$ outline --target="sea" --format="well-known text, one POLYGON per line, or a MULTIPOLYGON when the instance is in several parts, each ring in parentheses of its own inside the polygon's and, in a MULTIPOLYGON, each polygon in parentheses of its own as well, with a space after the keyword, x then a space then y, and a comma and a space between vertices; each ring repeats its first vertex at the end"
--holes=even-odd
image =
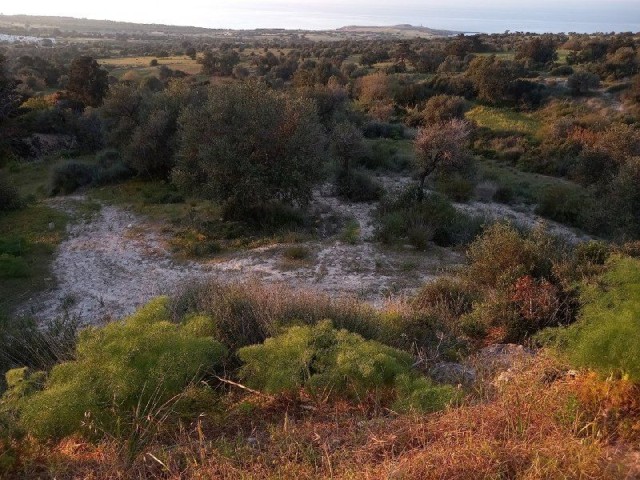
POLYGON ((607 32, 640 32, 640 0, 620 2, 613 1, 591 2, 565 2, 561 0, 536 6, 530 1, 524 7, 519 0, 513 0, 510 5, 499 7, 488 7, 485 1, 463 7, 431 6, 414 4, 403 7, 402 1, 385 5, 374 4, 368 7, 346 1, 339 5, 301 5, 280 3, 277 7, 265 8, 266 3, 256 4, 256 8, 249 8, 241 3, 231 6, 199 11, 198 26, 247 29, 271 27, 276 28, 322 30, 350 25, 373 25, 377 26, 403 24, 465 32, 502 33, 506 31, 543 33, 548 32, 573 32, 584 33, 607 32))

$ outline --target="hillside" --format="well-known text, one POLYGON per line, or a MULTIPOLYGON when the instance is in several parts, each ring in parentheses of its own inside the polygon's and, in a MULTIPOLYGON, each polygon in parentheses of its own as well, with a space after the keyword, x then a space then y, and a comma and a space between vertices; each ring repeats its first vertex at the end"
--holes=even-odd
POLYGON ((445 30, 441 30, 420 26, 415 26, 407 24, 387 26, 357 26, 355 25, 338 28, 337 31, 340 32, 355 34, 362 34, 379 35, 400 38, 427 38, 452 36, 463 32, 445 30))

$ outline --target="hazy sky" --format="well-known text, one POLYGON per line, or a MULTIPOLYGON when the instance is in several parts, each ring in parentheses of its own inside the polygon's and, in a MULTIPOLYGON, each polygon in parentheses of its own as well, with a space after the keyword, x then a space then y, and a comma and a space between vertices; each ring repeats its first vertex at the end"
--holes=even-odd
POLYGON ((469 31, 500 32, 505 30, 554 31, 640 31, 640 0, 489 0, 482 2, 467 0, 362 0, 299 0, 295 1, 275 0, 213 0, 151 1, 121 0, 92 1, 36 0, 20 1, 10 0, 0 7, 0 13, 9 14, 56 15, 150 23, 159 23, 220 28, 246 28, 273 27, 313 29, 334 28, 352 24, 387 25, 401 23, 469 31))

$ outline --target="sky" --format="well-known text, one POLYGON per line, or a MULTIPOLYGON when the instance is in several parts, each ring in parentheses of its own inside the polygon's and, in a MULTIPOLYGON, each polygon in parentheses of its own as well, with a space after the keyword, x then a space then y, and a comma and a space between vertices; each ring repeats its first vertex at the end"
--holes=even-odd
POLYGON ((176 1, 120 0, 95 1, 87 0, 30 0, 23 2, 11 0, 0 6, 0 14, 54 15, 98 19, 218 28, 251 29, 256 28, 327 29, 350 25, 390 25, 402 23, 460 31, 493 33, 507 31, 553 32, 640 31, 640 0, 487 0, 480 2, 476 0, 341 0, 299 0, 295 1, 275 0, 186 0, 176 1))

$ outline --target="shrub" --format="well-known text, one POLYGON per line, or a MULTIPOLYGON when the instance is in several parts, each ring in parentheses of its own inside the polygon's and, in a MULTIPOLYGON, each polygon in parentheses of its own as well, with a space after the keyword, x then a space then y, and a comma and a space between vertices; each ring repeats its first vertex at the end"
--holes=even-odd
POLYGON ((589 216, 594 208, 590 197, 578 187, 566 185, 556 185, 546 188, 540 196, 538 205, 536 209, 536 213, 542 216, 571 226, 582 227, 589 226, 589 216))
POLYGON ((309 258, 311 253, 307 247, 301 246, 291 246, 286 249, 283 253, 284 258, 295 261, 300 261, 305 260, 309 258))
POLYGON ((363 127, 363 135, 367 138, 371 139, 376 138, 381 138, 400 139, 404 138, 404 128, 402 124, 394 124, 385 122, 373 121, 369 121, 363 127))
POLYGON ((467 252, 469 263, 466 275, 469 280, 480 286, 496 288, 509 287, 519 278, 525 275, 531 275, 535 278, 547 277, 551 276, 552 262, 558 255, 553 239, 549 237, 542 231, 535 231, 529 235, 521 233, 509 224, 497 223, 487 228, 470 246, 467 252))
POLYGON ((577 322, 566 329, 557 329, 544 332, 543 338, 553 339, 562 352, 575 364, 596 369, 606 374, 621 372, 628 374, 631 381, 640 382, 640 325, 638 321, 640 314, 640 261, 627 257, 615 256, 608 262, 608 271, 601 275, 597 282, 585 288, 581 299, 584 305, 577 322))
POLYGON ((494 201, 500 203, 508 204, 512 202, 515 196, 513 191, 510 187, 502 186, 495 191, 493 198, 494 201))
POLYGON ((50 191, 51 195, 66 194, 72 193, 82 187, 90 185, 93 181, 95 176, 95 169, 88 165, 81 163, 72 161, 57 167, 53 171, 50 183, 50 191))
POLYGON ((443 410, 457 400, 460 396, 460 392, 452 386, 444 385, 435 386, 428 378, 411 375, 405 375, 398 376, 395 383, 397 399, 393 404, 393 409, 398 412, 417 411, 425 413, 429 413, 443 410))
POLYGON ((473 195, 475 186, 473 181, 459 174, 447 174, 439 176, 436 181, 436 190, 446 196, 453 201, 458 202, 466 202, 470 200, 473 195))
POLYGON ((10 184, 8 179, 3 175, 0 174, 0 212, 14 210, 19 209, 23 204, 18 191, 14 186, 10 184))
POLYGON ((48 370, 58 363, 72 359, 75 348, 77 333, 77 323, 74 319, 66 317, 55 319, 49 322, 37 322, 33 319, 26 317, 9 318, 0 314, 0 392, 4 390, 3 377, 7 370, 18 367, 27 367, 33 370, 48 370))
POLYGON ((369 202, 377 200, 381 197, 384 191, 382 185, 376 181, 369 175, 362 171, 355 170, 347 171, 342 169, 337 173, 335 184, 336 195, 355 202, 369 202))
POLYGON ((212 87, 201 106, 184 109, 179 121, 181 135, 178 162, 172 173, 173 181, 181 188, 227 204, 241 205, 246 209, 261 207, 275 201, 291 205, 307 203, 311 198, 313 185, 319 180, 325 155, 325 137, 313 103, 307 99, 284 94, 252 82, 212 87))
POLYGON ((424 379, 420 380, 411 372, 412 358, 408 354, 373 341, 364 340, 361 336, 342 330, 334 329, 330 321, 323 321, 315 326, 293 327, 277 337, 267 339, 263 344, 244 347, 237 353, 244 364, 241 370, 241 376, 250 386, 271 393, 294 391, 303 388, 314 394, 362 400, 372 393, 377 400, 381 400, 392 393, 396 385, 403 409, 424 408, 428 410, 444 408, 452 399, 453 388, 433 386, 424 379))
POLYGON ((24 278, 30 276, 30 270, 26 262, 23 258, 1 252, 0 257, 0 278, 6 279, 11 278, 24 278))
POLYGON ((407 153, 399 152, 397 146, 393 141, 383 139, 368 144, 370 145, 358 159, 358 164, 368 169, 375 170, 379 169, 388 170, 399 172, 407 169, 411 166, 412 158, 407 153))
POLYGON ((576 72, 568 77, 567 85, 568 87, 574 95, 579 95, 589 93, 591 90, 600 86, 600 79, 597 74, 585 71, 576 72))
POLYGON ((428 99, 423 112, 423 122, 426 124, 435 124, 449 121, 455 119, 463 119, 468 106, 466 101, 463 97, 446 95, 437 95, 428 99))
POLYGON ((552 69, 550 72, 551 75, 556 76, 569 76, 573 74, 574 73, 574 69, 569 65, 562 65, 552 69))
POLYGON ((378 211, 380 225, 377 232, 378 238, 384 243, 394 243, 406 238, 419 248, 425 248, 428 242, 432 241, 440 246, 464 245, 470 242, 481 231, 481 219, 470 217, 457 211, 445 198, 436 194, 427 195, 424 199, 419 200, 420 195, 416 188, 410 188, 397 199, 383 202, 378 211))
MULTIPOLYGON (((81 333, 76 350, 76 359, 55 366, 48 376, 43 390, 27 396, 19 407, 20 422, 28 432, 39 438, 60 438, 73 433, 94 434, 129 435, 133 412, 158 408, 171 400, 205 372, 219 364, 224 355, 225 349, 211 337, 196 335, 187 325, 170 323, 166 299, 160 298, 153 301, 122 322, 113 323, 101 328, 89 328, 81 333)), ((10 398, 15 392, 10 389, 4 396, 10 398)))
POLYGON ((442 323, 453 326, 459 317, 471 311, 474 303, 479 296, 472 284, 466 283, 456 278, 450 278, 444 277, 427 284, 419 290, 413 299, 413 307, 418 310, 425 311, 436 315, 442 323))
POLYGON ((343 230, 340 235, 340 240, 346 243, 351 245, 355 245, 359 243, 361 238, 361 232, 360 223, 354 219, 347 222, 343 230))
POLYGON ((134 173, 130 168, 120 161, 106 168, 100 168, 95 171, 95 175, 93 181, 94 184, 99 186, 112 184, 120 182, 132 177, 134 173))
POLYGON ((278 335, 285 329, 295 325, 312 325, 329 318, 337 328, 356 333, 368 340, 374 340, 401 349, 430 348, 438 343, 435 327, 430 317, 405 305, 389 305, 379 310, 364 302, 351 298, 335 298, 312 291, 292 290, 282 285, 264 286, 254 282, 224 285, 216 282, 209 282, 190 287, 179 293, 172 302, 171 308, 175 313, 173 318, 180 318, 185 314, 204 314, 209 318, 218 339, 232 351, 245 346, 263 342, 266 338, 278 335))
POLYGON ((97 163, 100 168, 108 168, 112 166, 121 162, 123 158, 119 150, 113 149, 106 149, 101 151, 96 154, 96 159, 97 163))

